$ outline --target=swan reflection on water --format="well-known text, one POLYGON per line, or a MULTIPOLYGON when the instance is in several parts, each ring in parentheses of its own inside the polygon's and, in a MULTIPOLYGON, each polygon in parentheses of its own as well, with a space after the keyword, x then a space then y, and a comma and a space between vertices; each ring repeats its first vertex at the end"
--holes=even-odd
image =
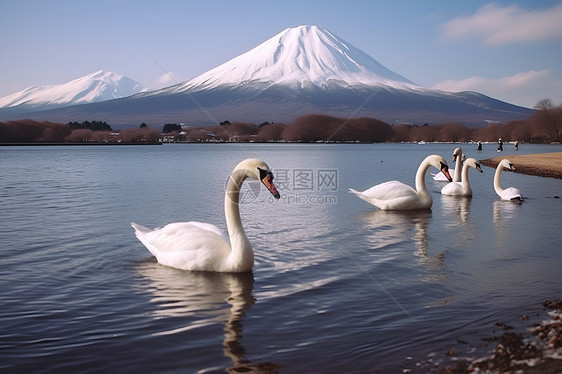
POLYGON ((478 234, 477 226, 470 218, 470 211, 472 198, 467 196, 449 196, 443 195, 441 199, 442 207, 442 211, 445 218, 445 228, 452 230, 452 235, 449 233, 450 240, 457 248, 462 247, 477 238, 478 234))
POLYGON ((501 200, 497 200, 493 202, 493 219, 494 223, 498 226, 509 226, 508 221, 514 217, 517 212, 521 207, 521 205, 510 201, 501 200))
POLYGON ((441 199, 442 206, 442 210, 446 216, 452 216, 457 217, 457 220, 450 220, 445 224, 449 226, 453 225, 455 226, 459 223, 466 223, 469 221, 470 207, 471 197, 459 196, 450 196, 444 195, 441 199))
POLYGON ((521 204, 510 201, 502 200, 497 200, 493 202, 493 221, 495 225, 496 237, 496 247, 499 253, 507 254, 511 252, 510 247, 506 244, 512 233, 512 229, 510 221, 514 218, 521 206, 521 204))
POLYGON ((194 272, 175 269, 151 261, 137 264, 136 269, 147 282, 141 282, 145 290, 152 294, 151 302, 155 304, 154 317, 159 318, 184 318, 188 323, 184 326, 157 333, 154 335, 168 335, 216 324, 224 324, 223 350, 225 357, 229 357, 233 361, 233 366, 225 370, 229 372, 273 373, 275 366, 270 363, 252 363, 245 358, 246 354, 244 347, 239 342, 243 328, 241 321, 245 314, 255 302, 252 292, 254 281, 252 272, 240 273, 194 272))
MULTIPOLYGON (((406 243, 412 240, 416 248, 415 254, 421 264, 428 265, 433 269, 442 269, 444 266, 444 253, 441 252, 435 255, 428 255, 428 239, 427 235, 429 222, 432 216, 432 210, 394 211, 374 210, 363 214, 361 217, 367 227, 371 232, 368 238, 372 242, 376 249, 395 248, 402 248, 397 244, 406 243)), ((444 275, 432 272, 430 276, 427 277, 426 281, 434 281, 438 279, 442 279, 444 275)))
POLYGON ((418 262, 425 270, 421 280, 431 283, 438 282, 447 277, 447 273, 443 271, 445 258, 444 253, 440 247, 438 254, 429 255, 434 251, 430 251, 428 242, 428 227, 432 214, 432 210, 392 211, 375 210, 361 215, 366 225, 372 232, 369 238, 371 242, 376 245, 376 249, 389 248, 403 248, 403 244, 412 241, 416 248, 415 255, 418 262))
POLYGON ((408 240, 413 239, 420 254, 427 255, 427 242, 426 238, 428 221, 432 214, 430 210, 396 211, 373 210, 365 213, 361 216, 367 228, 372 231, 372 235, 369 236, 369 240, 376 245, 377 248, 382 248, 394 245, 408 240))

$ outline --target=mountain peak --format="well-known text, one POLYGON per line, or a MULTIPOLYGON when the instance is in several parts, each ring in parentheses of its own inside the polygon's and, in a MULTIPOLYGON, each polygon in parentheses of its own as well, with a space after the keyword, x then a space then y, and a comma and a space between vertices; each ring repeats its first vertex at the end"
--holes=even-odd
POLYGON ((250 82, 277 84, 300 82, 321 86, 331 81, 343 81, 348 84, 383 85, 404 88, 418 87, 414 83, 385 67, 373 58, 322 27, 304 25, 286 29, 247 52, 179 86, 181 90, 193 88, 212 88, 224 85, 238 85, 250 82))
POLYGON ((0 108, 23 106, 37 107, 42 106, 48 106, 51 108, 109 100, 128 96, 148 90, 139 83, 127 77, 116 73, 100 70, 62 84, 30 87, 26 89, 0 99, 0 108))

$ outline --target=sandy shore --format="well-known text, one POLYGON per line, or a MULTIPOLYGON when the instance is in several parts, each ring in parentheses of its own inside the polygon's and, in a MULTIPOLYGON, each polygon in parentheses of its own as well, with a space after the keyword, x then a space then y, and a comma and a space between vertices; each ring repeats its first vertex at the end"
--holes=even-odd
POLYGON ((507 158, 513 163, 516 172, 529 175, 562 179, 562 152, 556 152, 554 153, 547 153, 523 155, 510 155, 505 157, 501 156, 483 160, 480 160, 481 164, 491 167, 496 168, 498 164, 502 159, 507 158))

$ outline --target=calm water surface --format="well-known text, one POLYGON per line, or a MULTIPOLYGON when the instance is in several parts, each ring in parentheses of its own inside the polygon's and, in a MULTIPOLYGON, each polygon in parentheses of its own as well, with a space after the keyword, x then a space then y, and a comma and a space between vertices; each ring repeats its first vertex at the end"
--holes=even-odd
MULTIPOLYGON (((540 302, 547 298, 561 298, 560 254, 562 210, 562 181, 504 172, 501 185, 518 187, 527 199, 523 204, 499 201, 492 187, 494 169, 484 167, 484 174, 469 170, 474 198, 443 197, 439 192, 445 183, 433 181, 429 173, 425 179, 435 201, 431 212, 382 212, 347 192, 349 187, 362 190, 393 178, 413 185, 415 172, 424 156, 440 153, 452 164, 453 144, 321 145, 195 144, 187 145, 92 147, 0 147, 0 371, 5 372, 128 372, 213 373, 245 371, 291 373, 427 372, 451 362, 446 352, 453 348, 459 357, 486 357, 494 346, 483 339, 499 334, 494 324, 501 320, 521 332, 546 318, 540 302), (195 220, 213 223, 225 230, 223 200, 226 177, 240 160, 250 157, 262 158, 274 171, 282 198, 274 203, 265 189, 254 183, 245 184, 241 207, 243 223, 256 255, 254 270, 247 274, 218 274, 181 271, 159 265, 135 237, 129 221, 155 228, 171 222, 195 220), (519 321, 522 314, 530 315, 530 321, 519 321)), ((474 144, 463 144, 465 155, 481 159, 498 156, 493 144, 478 153, 474 144)), ((562 146, 521 145, 517 154, 562 151, 562 146)), ((501 156, 517 153, 508 144, 501 156)))

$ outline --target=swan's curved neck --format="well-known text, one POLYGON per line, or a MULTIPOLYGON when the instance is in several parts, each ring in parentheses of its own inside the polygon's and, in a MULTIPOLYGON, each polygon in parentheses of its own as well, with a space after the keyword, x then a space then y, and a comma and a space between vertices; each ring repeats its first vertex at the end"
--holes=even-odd
POLYGON ((419 196, 424 200, 432 200, 431 196, 428 191, 425 182, 425 176, 427 171, 430 166, 429 160, 425 159, 420 165, 417 171, 416 176, 415 182, 416 190, 419 196))
POLYGON ((501 188, 500 183, 500 177, 503 170, 503 166, 499 165, 497 166, 494 178, 494 188, 497 194, 501 196, 501 195, 504 190, 501 188))
POLYGON ((468 175, 469 167, 470 167, 466 161, 462 168, 462 185, 465 187, 469 186, 468 179, 468 175))
POLYGON ((225 199, 224 203, 225 209, 225 215, 231 247, 231 251, 230 258, 237 262, 241 262, 248 265, 250 270, 254 261, 253 252, 249 241, 244 231, 241 221, 239 206, 240 189, 247 176, 245 172, 241 170, 235 170, 230 175, 226 186, 225 199))
POLYGON ((462 168, 462 183, 461 181, 462 188, 465 194, 471 194, 472 192, 469 182, 468 178, 469 166, 467 161, 466 160, 462 168))
POLYGON ((463 171, 462 179, 463 177, 464 179, 464 168, 463 170, 462 167, 462 152, 461 154, 456 156, 455 167, 454 175, 453 178, 453 182, 460 182, 461 180, 461 168, 463 171))

